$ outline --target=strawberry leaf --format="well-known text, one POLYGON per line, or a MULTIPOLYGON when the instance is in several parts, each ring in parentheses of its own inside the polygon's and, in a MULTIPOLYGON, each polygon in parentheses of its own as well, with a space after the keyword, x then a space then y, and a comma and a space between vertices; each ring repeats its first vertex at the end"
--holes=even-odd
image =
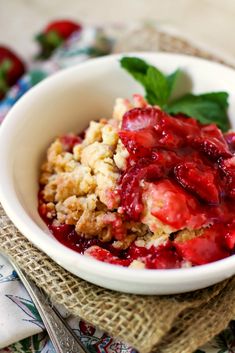
POLYGON ((64 40, 56 31, 51 31, 47 33, 42 33, 38 34, 35 38, 38 43, 39 43, 41 51, 37 57, 35 58, 40 59, 46 59, 50 57, 54 50, 63 44, 64 40))

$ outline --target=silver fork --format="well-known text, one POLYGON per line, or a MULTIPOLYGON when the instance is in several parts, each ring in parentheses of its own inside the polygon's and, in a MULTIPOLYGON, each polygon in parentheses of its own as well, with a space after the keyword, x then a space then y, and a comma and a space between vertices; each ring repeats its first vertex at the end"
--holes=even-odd
POLYGON ((13 267, 24 285, 36 307, 47 330, 49 336, 52 342, 57 353, 89 353, 77 336, 68 325, 54 306, 52 306, 44 292, 37 287, 19 267, 12 259, 8 258, 13 267))

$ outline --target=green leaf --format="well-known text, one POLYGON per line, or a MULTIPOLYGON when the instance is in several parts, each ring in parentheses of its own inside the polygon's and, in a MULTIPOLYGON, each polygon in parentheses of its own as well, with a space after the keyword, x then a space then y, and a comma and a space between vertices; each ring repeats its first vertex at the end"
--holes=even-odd
POLYGON ((165 76, 161 71, 156 68, 152 66, 150 66, 147 71, 146 81, 147 91, 147 97, 150 98, 151 96, 150 104, 157 104, 161 106, 162 107, 166 104, 169 96, 169 89, 168 82, 165 76))
POLYGON ((148 103, 150 103, 152 105, 156 104, 157 100, 156 96, 153 91, 146 89, 146 93, 145 97, 148 103))
POLYGON ((166 77, 168 86, 169 96, 169 98, 172 93, 174 89, 176 82, 178 79, 181 73, 181 71, 182 70, 178 69, 171 74, 166 77))
POLYGON ((146 76, 149 65, 143 60, 138 58, 132 57, 123 57, 120 61, 121 67, 126 70, 138 81, 145 87, 146 87, 146 76))
POLYGON ((155 67, 150 65, 143 60, 135 57, 123 57, 120 61, 122 67, 130 73, 145 88, 146 96, 145 96, 148 102, 153 105, 157 104, 158 105, 169 113, 174 114, 182 113, 188 116, 193 117, 204 124, 214 123, 218 125, 223 131, 227 131, 230 127, 227 113, 228 103, 228 94, 225 92, 215 92, 198 95, 188 94, 178 99, 171 102, 169 99, 173 91, 181 72, 179 69, 169 75, 165 75, 160 70, 155 67))
POLYGON ((123 57, 120 61, 121 67, 128 71, 138 82, 140 82, 145 89, 146 93, 146 98, 149 103, 153 105, 156 104, 162 107, 166 104, 169 97, 174 88, 175 82, 179 74, 179 70, 177 70, 170 75, 166 76, 158 69, 148 64, 144 60, 134 57, 123 57))
POLYGON ((182 113, 186 115, 194 118, 198 120, 204 124, 214 123, 218 125, 223 131, 227 131, 230 127, 229 121, 227 113, 228 101, 228 93, 224 92, 214 92, 198 95, 188 94, 170 103, 166 109, 168 113, 175 114, 182 113))
POLYGON ((32 319, 33 318, 37 321, 42 322, 42 320, 38 312, 38 311, 33 303, 25 301, 24 304, 28 309, 32 315, 32 319))

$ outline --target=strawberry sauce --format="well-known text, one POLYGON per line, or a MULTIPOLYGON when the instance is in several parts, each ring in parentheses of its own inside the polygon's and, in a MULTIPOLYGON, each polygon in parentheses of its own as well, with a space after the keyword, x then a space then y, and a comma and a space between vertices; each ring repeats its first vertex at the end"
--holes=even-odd
MULTIPOLYGON (((144 221, 147 208, 156 221, 171 227, 172 233, 166 243, 158 246, 142 247, 132 243, 127 250, 119 250, 113 247, 112 242, 103 243, 96 238, 88 239, 78 235, 75 231, 74 226, 66 225, 54 226, 53 221, 46 218, 43 202, 39 192, 39 212, 42 217, 57 240, 68 247, 80 253, 85 253, 101 261, 124 266, 129 266, 133 260, 141 260, 147 269, 156 269, 179 268, 189 262, 192 266, 206 264, 229 256, 235 253, 235 146, 235 133, 222 134, 215 124, 203 125, 193 119, 180 115, 173 117, 155 107, 133 108, 124 115, 119 137, 129 153, 128 161, 126 170, 121 173, 117 190, 120 197, 120 207, 122 216, 128 221, 144 221), (182 241, 179 236, 179 231, 184 229, 195 230, 205 228, 198 236, 182 241)), ((73 144, 79 143, 81 139, 73 137, 73 141, 64 139, 67 150, 71 150, 73 144)))

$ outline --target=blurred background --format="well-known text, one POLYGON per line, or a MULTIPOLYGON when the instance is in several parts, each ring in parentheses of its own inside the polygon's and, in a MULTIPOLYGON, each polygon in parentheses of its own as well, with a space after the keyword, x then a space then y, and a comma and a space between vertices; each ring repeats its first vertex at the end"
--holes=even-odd
POLYGON ((0 43, 10 45, 14 48, 24 57, 26 57, 35 51, 36 44, 30 39, 43 28, 51 19, 60 18, 70 18, 85 23, 93 24, 122 23, 129 23, 136 21, 156 20, 159 25, 168 26, 175 28, 188 37, 200 42, 223 54, 227 57, 235 57, 235 44, 234 39, 235 19, 235 0, 3 0, 2 0, 0 0, 0 43))

